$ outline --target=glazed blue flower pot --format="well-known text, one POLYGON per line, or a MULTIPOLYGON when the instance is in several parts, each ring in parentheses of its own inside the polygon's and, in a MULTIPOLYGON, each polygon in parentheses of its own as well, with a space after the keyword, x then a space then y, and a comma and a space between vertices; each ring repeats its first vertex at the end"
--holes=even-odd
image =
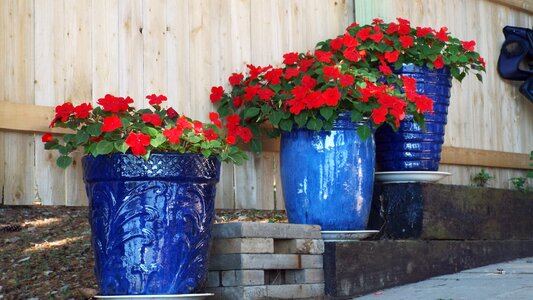
POLYGON ((449 68, 431 70, 425 67, 420 67, 410 64, 404 66, 394 73, 415 78, 417 91, 433 99, 434 112, 425 114, 426 131, 413 121, 412 116, 408 116, 400 124, 400 129, 396 132, 388 125, 381 126, 376 132, 376 157, 379 171, 438 171, 446 125, 452 79, 449 68))
POLYGON ((186 294, 198 292, 206 282, 210 236, 210 229, 214 216, 214 202, 216 185, 220 172, 220 162, 215 158, 206 159, 202 155, 166 153, 153 153, 148 161, 130 154, 115 154, 108 156, 85 156, 82 161, 87 194, 89 199, 89 219, 92 231, 92 243, 95 255, 95 273, 101 295, 147 295, 186 294))
POLYGON ((323 230, 362 230, 366 229, 371 204, 374 179, 375 147, 373 135, 365 141, 361 140, 356 131, 359 125, 350 121, 350 114, 342 113, 335 122, 331 131, 313 131, 305 129, 294 129, 290 132, 283 132, 281 139, 280 155, 281 165, 281 179, 287 215, 290 223, 305 224, 316 224, 321 226, 323 230))

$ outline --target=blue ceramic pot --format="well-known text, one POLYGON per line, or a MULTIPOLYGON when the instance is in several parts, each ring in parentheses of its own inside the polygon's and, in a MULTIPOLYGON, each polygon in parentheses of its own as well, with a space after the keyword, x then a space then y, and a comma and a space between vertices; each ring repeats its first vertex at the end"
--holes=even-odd
POLYGON ((434 70, 409 64, 394 72, 401 75, 415 78, 418 92, 434 99, 434 112, 426 114, 426 132, 412 120, 412 116, 408 116, 400 124, 399 130, 395 133, 389 125, 381 126, 376 132, 376 157, 379 171, 438 171, 446 125, 452 77, 448 68, 434 70))
POLYGON ((351 122, 349 113, 342 113, 335 122, 331 131, 313 131, 305 129, 296 129, 282 134, 280 151, 281 167, 281 177, 287 215, 290 223, 307 224, 319 224, 323 230, 362 230, 366 229, 372 197, 374 178, 375 148, 373 135, 365 141, 361 140, 356 131, 359 124, 351 122))
POLYGON ((215 191, 220 172, 220 162, 215 158, 206 159, 202 155, 166 153, 153 153, 148 161, 130 154, 115 154, 108 156, 87 156, 83 158, 84 179, 90 207, 89 218, 92 231, 92 243, 95 254, 95 272, 101 295, 150 295, 194 293, 203 288, 206 281, 210 235, 210 229, 213 220, 215 191))

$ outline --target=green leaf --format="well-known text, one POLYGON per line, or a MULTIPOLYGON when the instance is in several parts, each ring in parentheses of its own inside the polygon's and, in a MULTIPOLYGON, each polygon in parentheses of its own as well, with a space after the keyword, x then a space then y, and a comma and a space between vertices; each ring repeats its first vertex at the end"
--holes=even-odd
POLYGON ((360 122, 363 118, 363 114, 361 112, 354 110, 351 113, 351 121, 354 122, 360 122))
POLYGON ((307 112, 304 111, 294 117, 296 124, 301 128, 303 128, 306 124, 308 119, 308 115, 307 112))
POLYGON ((69 142, 75 141, 75 135, 73 134, 65 134, 64 136, 63 134, 63 139, 65 143, 71 143, 69 142))
POLYGON ((293 127, 293 121, 289 119, 284 119, 279 122, 279 126, 282 130, 287 131, 291 131, 293 127))
POLYGON ((150 144, 155 148, 159 147, 162 144, 166 141, 166 137, 159 133, 158 133, 155 138, 154 138, 150 140, 150 144))
POLYGON ((362 125, 358 127, 357 132, 360 138, 364 141, 368 139, 371 135, 371 129, 366 125, 362 125))
POLYGON ((101 135, 101 130, 102 124, 100 123, 96 123, 98 124, 91 124, 87 126, 87 131, 90 135, 95 136, 97 137, 101 135))
POLYGON ((151 127, 145 126, 142 130, 143 133, 150 135, 151 138, 155 138, 158 134, 160 132, 156 129, 151 127))
POLYGON ((480 82, 483 82, 483 79, 481 74, 477 73, 475 74, 477 78, 480 82))
POLYGON ((129 148, 129 146, 124 142, 126 141, 121 140, 120 141, 116 141, 114 144, 114 148, 118 151, 122 153, 126 153, 126 152, 129 148))
POLYGON ((121 117, 121 123, 123 128, 127 128, 130 124, 131 122, 131 118, 127 117, 123 117, 122 119, 121 117))
POLYGON ((58 158, 56 162, 59 167, 65 169, 72 163, 72 158, 68 156, 63 155, 58 158))
POLYGON ((322 129, 323 124, 322 120, 318 119, 310 119, 307 123, 306 127, 310 130, 313 130, 318 131, 321 129, 322 129))
POLYGON ((278 126, 283 116, 283 112, 279 111, 273 111, 269 118, 269 119, 274 126, 278 126))
POLYGON ((114 147, 113 143, 106 140, 99 141, 96 147, 96 151, 98 155, 103 155, 111 153, 113 151, 114 147))
POLYGON ((207 157, 211 156, 212 152, 212 151, 207 149, 203 149, 201 152, 202 155, 207 158, 207 157))
POLYGON ((252 107, 245 110, 244 118, 250 118, 254 117, 258 115, 260 111, 260 108, 256 107, 252 107))
POLYGON ((324 119, 329 120, 332 116, 334 112, 334 109, 330 107, 324 107, 320 109, 320 113, 324 119))
POLYGON ((79 131, 75 136, 75 141, 76 145, 81 145, 85 143, 89 140, 90 136, 89 133, 88 133, 84 131, 79 131))
POLYGON ((263 115, 269 115, 272 111, 272 107, 269 105, 264 105, 261 107, 261 111, 263 115))

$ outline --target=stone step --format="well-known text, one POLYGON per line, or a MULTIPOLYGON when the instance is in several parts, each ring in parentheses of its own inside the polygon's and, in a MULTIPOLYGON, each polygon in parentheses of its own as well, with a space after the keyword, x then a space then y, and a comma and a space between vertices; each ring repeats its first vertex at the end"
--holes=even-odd
POLYGON ((320 226, 316 225, 289 224, 283 223, 267 223, 245 222, 236 222, 232 223, 214 224, 212 232, 212 237, 215 239, 238 238, 262 238, 285 239, 321 239, 320 226))
POLYGON ((324 284, 291 284, 289 285, 276 285, 227 287, 209 288, 208 291, 216 295, 210 299, 219 300, 238 300, 275 299, 324 299, 324 284))
POLYGON ((208 278, 208 287, 222 287, 245 286, 272 285, 303 284, 307 284, 324 283, 324 273, 323 269, 305 269, 301 270, 239 270, 217 271, 209 271, 208 278))
POLYGON ((267 270, 278 269, 319 269, 323 268, 323 255, 292 254, 219 254, 217 255, 211 255, 209 263, 209 270, 213 271, 238 270, 252 270, 263 269, 267 270))
POLYGON ((252 254, 323 254, 324 250, 324 241, 320 239, 285 239, 263 238, 219 238, 213 240, 211 252, 212 255, 221 254, 233 254, 237 253, 252 254))

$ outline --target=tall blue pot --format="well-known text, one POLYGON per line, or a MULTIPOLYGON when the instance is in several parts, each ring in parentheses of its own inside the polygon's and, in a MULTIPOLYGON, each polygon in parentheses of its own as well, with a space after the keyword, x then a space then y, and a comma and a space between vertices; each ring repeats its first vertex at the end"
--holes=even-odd
POLYGON ((313 131, 305 129, 295 129, 290 132, 284 132, 281 137, 280 157, 281 161, 281 178, 287 215, 290 223, 307 224, 319 224, 323 230, 362 230, 366 229, 371 204, 374 178, 375 148, 373 136, 362 142, 357 132, 358 124, 351 122, 349 113, 342 113, 336 121, 331 131, 313 131))
POLYGON ((434 113, 426 113, 426 132, 412 120, 412 115, 401 121, 399 131, 394 132, 390 126, 381 126, 376 132, 376 157, 379 171, 438 171, 446 125, 452 79, 449 68, 435 69, 434 70, 409 64, 404 66, 394 73, 415 78, 417 91, 433 99, 434 113))
POLYGON ((101 295, 145 295, 186 294, 198 292, 206 282, 210 236, 210 228, 213 222, 215 191, 220 172, 220 162, 215 158, 207 159, 197 154, 153 153, 148 161, 130 154, 115 154, 108 156, 85 156, 82 161, 87 194, 89 199, 89 216, 92 232, 92 243, 95 254, 95 273, 101 295))

